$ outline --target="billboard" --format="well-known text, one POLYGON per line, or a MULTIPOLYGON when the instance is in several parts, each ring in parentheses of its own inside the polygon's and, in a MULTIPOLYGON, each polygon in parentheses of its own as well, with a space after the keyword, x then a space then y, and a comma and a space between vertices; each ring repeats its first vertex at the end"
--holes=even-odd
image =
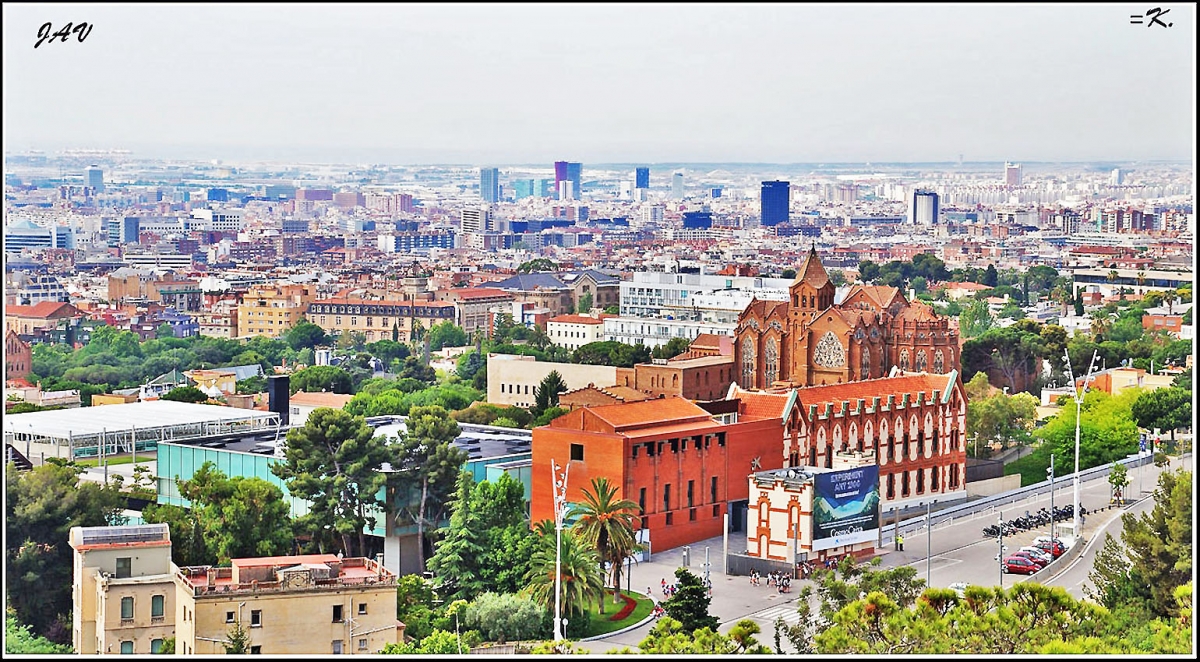
POLYGON ((814 476, 815 489, 813 507, 812 550, 819 550, 876 540, 880 522, 880 500, 878 484, 878 465, 871 465, 851 469, 820 473, 814 476))

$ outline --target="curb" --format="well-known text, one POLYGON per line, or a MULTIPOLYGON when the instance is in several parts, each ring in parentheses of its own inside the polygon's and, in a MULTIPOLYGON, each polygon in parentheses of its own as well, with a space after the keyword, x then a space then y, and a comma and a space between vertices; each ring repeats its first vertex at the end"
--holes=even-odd
POLYGON ((601 640, 610 637, 628 632, 641 627, 647 623, 654 620, 653 612, 640 622, 639 622, 616 631, 609 632, 604 634, 577 640, 580 642, 589 642, 601 640))

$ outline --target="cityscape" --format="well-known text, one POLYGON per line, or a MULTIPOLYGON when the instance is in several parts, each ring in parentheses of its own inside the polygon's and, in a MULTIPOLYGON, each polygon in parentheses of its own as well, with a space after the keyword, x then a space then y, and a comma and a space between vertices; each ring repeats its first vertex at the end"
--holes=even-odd
POLYGON ((1194 7, 947 6, 944 21, 980 30, 979 45, 912 50, 891 29, 931 38, 939 28, 915 16, 935 6, 719 5, 304 6, 285 17, 268 5, 158 7, 5 4, 4 214, 6 654, 389 654, 956 655, 1051 654, 1194 655, 1192 578, 1195 220, 1194 7), (1129 83, 1128 95, 1158 89, 1155 108, 1098 108, 1098 84, 1155 62, 1172 63, 1129 83), (37 99, 35 84, 86 66, 127 69, 109 86, 80 82, 95 108, 59 89, 37 99), (558 78, 533 124, 530 88, 510 75, 550 50, 561 56, 536 76, 558 78), (825 50, 841 59, 834 77, 755 70, 825 50), (924 98, 889 81, 910 67, 943 67, 924 98), (606 48, 570 37, 586 24, 614 35, 606 48), (1101 37, 1121 34, 1140 42, 1109 54, 1101 37), (195 32, 227 24, 212 53, 195 32), (177 102, 166 80, 191 85, 192 104, 177 102), (870 57, 842 43, 851 37, 876 41, 870 57), (1054 109, 1025 103, 1039 93, 1061 98, 1054 109), (1013 78, 1009 65, 1054 64, 1013 78), (792 45, 764 45, 778 34, 804 37, 792 45), (1029 39, 1005 60, 1004 39, 1029 39))

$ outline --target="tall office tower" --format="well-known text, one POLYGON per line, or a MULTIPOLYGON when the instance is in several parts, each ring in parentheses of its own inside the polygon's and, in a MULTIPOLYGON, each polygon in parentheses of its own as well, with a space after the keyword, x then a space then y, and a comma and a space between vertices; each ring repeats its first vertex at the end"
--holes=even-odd
POLYGON ((1006 185, 1016 187, 1022 185, 1022 169, 1020 164, 1016 164, 1005 162, 1005 181, 1006 185))
POLYGON ((1111 171, 1109 185, 1112 186, 1119 186, 1123 185, 1124 177, 1124 173, 1119 167, 1111 171))
POLYGON ((683 173, 679 172, 674 172, 672 180, 672 197, 675 199, 684 199, 684 186, 683 173))
POLYGON ((567 164, 567 179, 572 182, 573 186, 572 188, 574 197, 573 199, 582 199, 582 164, 572 162, 567 164))
POLYGON ((634 182, 628 181, 623 181, 619 183, 619 197, 623 200, 629 200, 633 198, 634 182))
POLYGON ((98 165, 91 165, 86 170, 86 174, 87 186, 93 188, 96 192, 100 192, 104 190, 103 171, 98 165))
POLYGON ((710 188, 710 197, 714 199, 722 197, 723 189, 718 187, 710 188))
POLYGON ((639 167, 635 169, 635 188, 642 189, 649 189, 649 183, 650 169, 647 167, 639 167))
POLYGON ((647 207, 643 207, 642 212, 643 222, 649 224, 654 224, 661 223, 664 218, 664 207, 661 205, 654 205, 647 207))
POLYGON ((489 232, 495 229, 491 211, 488 207, 484 207, 463 209, 461 213, 461 226, 463 233, 476 233, 489 232))
POLYGON ((548 179, 540 179, 535 181, 534 195, 537 197, 545 198, 556 196, 557 188, 551 189, 552 180, 548 179))
POLYGON ((107 222, 107 245, 110 247, 116 247, 124 244, 135 243, 139 242, 140 222, 140 217, 128 216, 127 217, 110 219, 107 222))
POLYGON ((512 182, 514 193, 514 198, 518 200, 526 197, 530 197, 534 195, 535 187, 535 180, 531 179, 519 179, 512 182))
POLYGON ((558 200, 563 201, 576 200, 575 189, 575 183, 569 179, 559 182, 558 196, 558 200))
POLYGON ((790 206, 790 182, 786 181, 775 180, 761 182, 760 207, 760 217, 762 226, 773 226, 788 221, 790 206))
POLYGON ((939 200, 937 192, 921 189, 915 189, 912 194, 908 214, 908 220, 909 224, 930 226, 938 224, 939 216, 939 200))
POLYGON ((554 162, 555 179, 554 180, 554 191, 553 195, 557 197, 561 187, 561 182, 568 180, 568 162, 562 161, 554 162))
POLYGON ((480 194, 485 203, 495 203, 499 201, 500 196, 499 173, 499 169, 494 167, 486 168, 480 168, 480 194))

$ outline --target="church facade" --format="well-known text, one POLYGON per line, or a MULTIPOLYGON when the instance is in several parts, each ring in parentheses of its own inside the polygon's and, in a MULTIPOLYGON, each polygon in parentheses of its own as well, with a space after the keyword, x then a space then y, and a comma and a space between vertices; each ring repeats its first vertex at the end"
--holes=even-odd
POLYGON ((839 304, 834 302, 835 289, 813 247, 789 290, 789 301, 753 301, 739 316, 734 343, 736 383, 743 389, 763 389, 827 385, 887 377, 894 366, 901 371, 946 374, 958 368, 958 334, 923 301, 909 302, 896 287, 854 285, 839 304))

